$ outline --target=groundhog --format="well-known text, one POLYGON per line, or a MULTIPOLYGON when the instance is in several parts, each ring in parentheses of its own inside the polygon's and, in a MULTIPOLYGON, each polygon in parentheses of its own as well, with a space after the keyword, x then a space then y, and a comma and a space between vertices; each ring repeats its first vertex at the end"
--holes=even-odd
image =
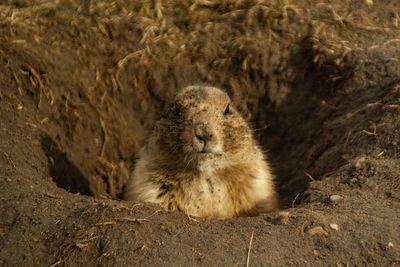
POLYGON ((171 211, 181 211, 189 215, 206 218, 223 219, 239 216, 254 215, 276 209, 278 204, 273 175, 267 162, 266 157, 254 139, 252 131, 246 122, 232 105, 229 96, 219 88, 204 86, 189 86, 178 92, 174 101, 156 124, 145 145, 141 150, 133 172, 127 184, 123 199, 155 203, 171 211))

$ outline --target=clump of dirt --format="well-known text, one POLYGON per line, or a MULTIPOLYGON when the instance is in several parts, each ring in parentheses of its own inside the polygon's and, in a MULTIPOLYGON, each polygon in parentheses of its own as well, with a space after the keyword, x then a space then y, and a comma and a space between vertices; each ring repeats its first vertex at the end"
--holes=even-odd
POLYGON ((172 2, 150 1, 32 1, 17 0, 0 4, 0 193, 1 208, 0 233, 0 264, 5 265, 194 265, 216 265, 251 264, 281 266, 295 265, 400 265, 400 248, 398 212, 400 206, 400 169, 399 165, 400 123, 399 19, 400 4, 395 1, 303 1, 176 1, 172 2), (276 174, 284 212, 220 221, 208 221, 159 210, 157 206, 119 201, 124 186, 135 163, 135 156, 160 113, 179 88, 194 83, 209 84, 226 89, 239 110, 253 126, 256 136, 267 152, 276 174))

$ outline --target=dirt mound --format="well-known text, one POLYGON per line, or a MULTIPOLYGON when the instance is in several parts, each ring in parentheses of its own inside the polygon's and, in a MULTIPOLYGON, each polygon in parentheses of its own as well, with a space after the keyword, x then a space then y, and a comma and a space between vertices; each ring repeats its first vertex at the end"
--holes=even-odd
POLYGON ((400 108, 399 25, 400 4, 395 1, 329 1, 325 3, 315 0, 290 2, 250 1, 171 1, 36 1, 8 1, 0 5, 0 208, 0 263, 5 266, 22 265, 224 265, 243 264, 281 266, 294 265, 376 265, 395 266, 400 264, 399 210, 400 206, 400 108), (156 206, 124 202, 119 199, 135 162, 135 156, 160 113, 178 89, 193 83, 209 84, 226 89, 240 111, 254 127, 257 138, 268 153, 278 178, 278 185, 284 212, 220 221, 211 221, 189 218, 182 214, 162 211, 156 206))

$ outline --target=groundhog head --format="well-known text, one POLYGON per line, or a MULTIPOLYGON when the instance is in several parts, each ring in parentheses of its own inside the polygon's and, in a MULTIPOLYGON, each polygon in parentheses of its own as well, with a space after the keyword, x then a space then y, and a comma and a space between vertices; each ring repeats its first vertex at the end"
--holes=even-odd
POLYGON ((245 121, 232 105, 230 98, 226 93, 219 89, 214 87, 196 86, 189 86, 180 91, 176 96, 174 101, 169 105, 168 109, 162 118, 156 123, 156 132, 158 132, 156 143, 160 152, 171 157, 171 159, 181 162, 187 166, 191 165, 195 166, 203 162, 222 162, 231 156, 240 154, 245 149, 253 145, 252 133, 245 121))

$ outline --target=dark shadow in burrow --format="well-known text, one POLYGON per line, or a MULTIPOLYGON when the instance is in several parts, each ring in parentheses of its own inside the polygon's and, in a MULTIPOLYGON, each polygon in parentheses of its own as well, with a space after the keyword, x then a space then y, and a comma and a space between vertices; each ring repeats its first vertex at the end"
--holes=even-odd
POLYGON ((85 195, 91 195, 91 192, 88 181, 78 168, 68 157, 66 153, 62 151, 52 138, 47 135, 43 135, 41 141, 41 145, 44 152, 48 159, 49 173, 55 183, 60 187, 71 193, 79 193, 85 195))

